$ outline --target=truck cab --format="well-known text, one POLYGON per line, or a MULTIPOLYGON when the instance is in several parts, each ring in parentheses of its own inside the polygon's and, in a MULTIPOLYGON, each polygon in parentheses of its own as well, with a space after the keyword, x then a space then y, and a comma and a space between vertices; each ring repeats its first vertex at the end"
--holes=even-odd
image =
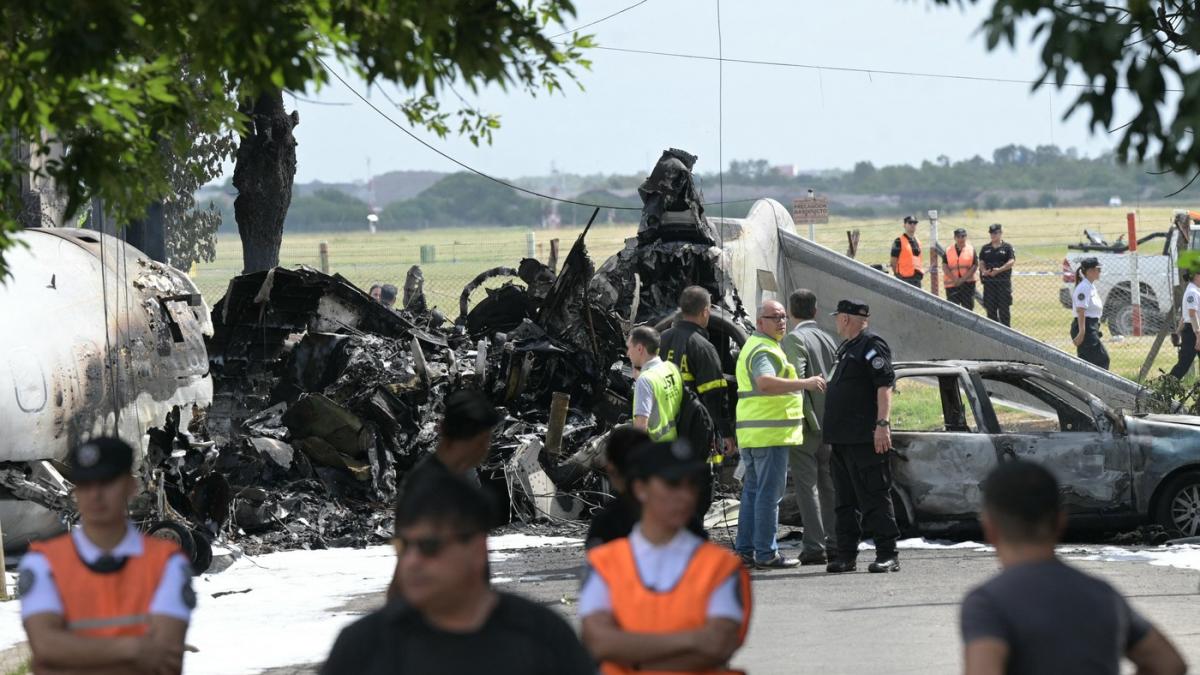
MULTIPOLYGON (((1175 289, 1181 282, 1176 263, 1180 249, 1200 250, 1200 225, 1196 221, 1200 213, 1190 212, 1176 212, 1176 223, 1166 230, 1138 238, 1138 283, 1140 290, 1144 333, 1158 332, 1164 324, 1173 321, 1171 314, 1175 289)), ((1098 233, 1085 229, 1086 241, 1068 246, 1068 253, 1062 262, 1062 286, 1059 293, 1060 305, 1070 310, 1072 292, 1075 285, 1075 271, 1084 257, 1096 257, 1104 271, 1096 286, 1104 302, 1103 319, 1112 335, 1133 335, 1132 285, 1133 281, 1132 257, 1123 235, 1114 243, 1109 243, 1098 233)))

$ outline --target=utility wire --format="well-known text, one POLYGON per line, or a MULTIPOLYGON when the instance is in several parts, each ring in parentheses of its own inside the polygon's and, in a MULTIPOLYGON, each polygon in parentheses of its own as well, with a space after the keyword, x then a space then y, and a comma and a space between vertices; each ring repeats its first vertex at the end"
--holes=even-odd
POLYGON ((317 105, 343 107, 353 105, 349 102, 329 102, 301 97, 289 91, 288 94, 293 98, 294 102, 302 102, 317 105))
POLYGON ((641 0, 634 4, 626 7, 613 13, 596 20, 573 28, 564 32, 549 37, 548 39, 552 40, 596 25, 622 14, 648 2, 650 0, 641 0))
MULTIPOLYGON (((723 250, 723 239, 722 232, 724 225, 723 167, 723 71, 724 64, 723 55, 723 46, 720 5, 720 0, 716 0, 716 19, 718 55, 718 152, 719 210, 721 221, 717 228, 718 244, 723 250)), ((722 283, 718 290, 724 296, 724 289, 722 283)))
MULTIPOLYGON (((440 156, 470 172, 516 191, 547 200, 593 208, 640 212, 642 207, 597 204, 551 196, 531 189, 522 187, 479 170, 452 156, 424 140, 406 128, 374 104, 320 59, 317 59, 323 68, 356 97, 403 133, 440 156)), ((401 107, 380 88, 380 92, 389 103, 396 107, 401 107)), ((745 199, 728 202, 733 203, 752 202, 758 199, 745 199)))
MULTIPOLYGON (((624 53, 712 61, 721 61, 725 63, 732 63, 806 69, 821 71, 825 70, 842 72, 863 73, 869 76, 876 74, 899 76, 1001 83, 1035 85, 1039 83, 1035 80, 965 75, 865 68, 844 67, 751 59, 716 57, 706 55, 601 46, 594 46, 589 49, 624 53)), ((1066 82, 1056 86, 1089 89, 1099 89, 1100 85, 1066 82)), ((1182 93, 1182 89, 1167 88, 1163 91, 1182 93)), ((1130 86, 1116 85, 1115 89, 1132 90, 1130 86)))

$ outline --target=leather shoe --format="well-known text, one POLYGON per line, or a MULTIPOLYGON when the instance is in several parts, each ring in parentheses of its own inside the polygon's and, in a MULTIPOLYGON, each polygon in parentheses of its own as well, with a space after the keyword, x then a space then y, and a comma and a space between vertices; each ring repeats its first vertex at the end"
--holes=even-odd
POLYGON ((743 565, 748 568, 753 569, 755 565, 754 557, 752 553, 738 553, 738 557, 739 557, 743 565))
POLYGON ((856 561, 834 560, 826 565, 826 572, 834 574, 841 573, 853 572, 857 570, 856 561))
POLYGON ((826 564, 827 560, 825 552, 817 552, 815 553, 802 553, 799 557, 800 566, 819 565, 826 564))
POLYGON ((786 558, 777 552, 772 558, 766 561, 756 562, 754 566, 758 569, 786 569, 795 567, 799 564, 799 560, 792 558, 786 558))
POLYGON ((894 556, 881 560, 877 560, 869 565, 868 570, 871 573, 880 573, 897 572, 901 569, 898 557, 894 556))

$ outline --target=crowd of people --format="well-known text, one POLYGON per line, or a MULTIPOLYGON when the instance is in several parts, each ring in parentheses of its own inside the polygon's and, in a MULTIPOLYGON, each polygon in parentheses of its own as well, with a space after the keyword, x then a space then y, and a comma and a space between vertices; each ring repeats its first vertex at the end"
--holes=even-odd
MULTIPOLYGON (((605 458, 615 497, 591 517, 577 607, 579 634, 553 610, 493 587, 488 559, 487 532, 498 524, 496 506, 480 486, 476 468, 486 459, 500 414, 481 392, 465 389, 446 396, 437 448, 404 477, 395 506, 395 566, 385 605, 342 630, 320 671, 326 675, 404 673, 620 674, 638 672, 734 673, 729 664, 746 641, 754 603, 750 572, 823 564, 828 575, 855 572, 860 541, 870 536, 876 551, 869 573, 899 573, 898 529, 891 499, 891 439, 892 353, 885 339, 870 329, 870 306, 842 298, 833 312, 838 340, 817 325, 818 297, 800 288, 783 303, 768 299, 756 311, 756 330, 739 350, 733 388, 721 371, 721 359, 707 332, 712 302, 706 290, 691 286, 682 293, 677 324, 662 335, 644 325, 631 330, 626 351, 636 377, 629 422, 609 433, 605 458), (702 522, 710 500, 713 458, 739 455, 742 489, 736 537, 729 547, 710 540, 702 522), (778 544, 778 511, 790 465, 804 524, 799 558, 787 557, 778 544)), ((68 459, 81 521, 70 533, 35 545, 20 563, 19 588, 35 673, 108 672, 180 673, 187 626, 196 604, 186 561, 175 545, 139 534, 125 513, 136 491, 132 447, 115 439, 98 439, 75 448, 68 459)), ((1002 464, 983 483, 982 527, 1004 570, 966 595, 960 612, 965 673, 1117 673, 1125 656, 1143 673, 1183 673, 1187 666, 1163 633, 1131 608, 1112 587, 1059 561, 1054 549, 1067 523, 1059 488, 1051 473, 1036 464, 1016 460, 1002 464)))

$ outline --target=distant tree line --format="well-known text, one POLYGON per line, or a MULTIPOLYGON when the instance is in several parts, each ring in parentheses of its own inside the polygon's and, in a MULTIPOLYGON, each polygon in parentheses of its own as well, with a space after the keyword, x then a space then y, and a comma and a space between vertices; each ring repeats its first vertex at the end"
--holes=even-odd
MULTIPOLYGON (((944 156, 919 164, 876 167, 870 162, 858 162, 851 171, 789 176, 776 171, 765 159, 733 160, 723 178, 726 191, 775 198, 786 204, 811 188, 821 194, 832 195, 831 212, 835 215, 866 217, 901 211, 1021 208, 1106 204, 1115 195, 1128 202, 1160 200, 1186 183, 1178 175, 1153 173, 1143 166, 1120 164, 1110 152, 1093 158, 1080 157, 1074 149, 1063 150, 1052 144, 1034 147, 1010 145, 995 149, 990 160, 979 156, 955 162, 944 156), (855 197, 879 198, 868 203, 855 197)), ((452 226, 539 226, 550 213, 550 201, 529 196, 472 173, 450 174, 412 199, 387 204, 379 214, 380 229, 415 229, 452 226)), ((287 232, 365 230, 369 206, 364 200, 330 187, 293 199, 286 221, 287 232)), ((574 201, 620 207, 641 207, 637 194, 629 194, 641 179, 634 175, 586 176, 586 190, 570 198, 574 201)), ((587 207, 558 204, 559 217, 563 223, 585 222, 591 214, 587 207)), ((602 209, 599 222, 636 222, 638 211, 602 209)), ((723 213, 734 218, 745 214, 751 202, 727 203, 723 213)), ((1177 200, 1200 197, 1200 183, 1178 195, 1177 200)), ((703 185, 716 185, 716 174, 701 175, 703 185)))

